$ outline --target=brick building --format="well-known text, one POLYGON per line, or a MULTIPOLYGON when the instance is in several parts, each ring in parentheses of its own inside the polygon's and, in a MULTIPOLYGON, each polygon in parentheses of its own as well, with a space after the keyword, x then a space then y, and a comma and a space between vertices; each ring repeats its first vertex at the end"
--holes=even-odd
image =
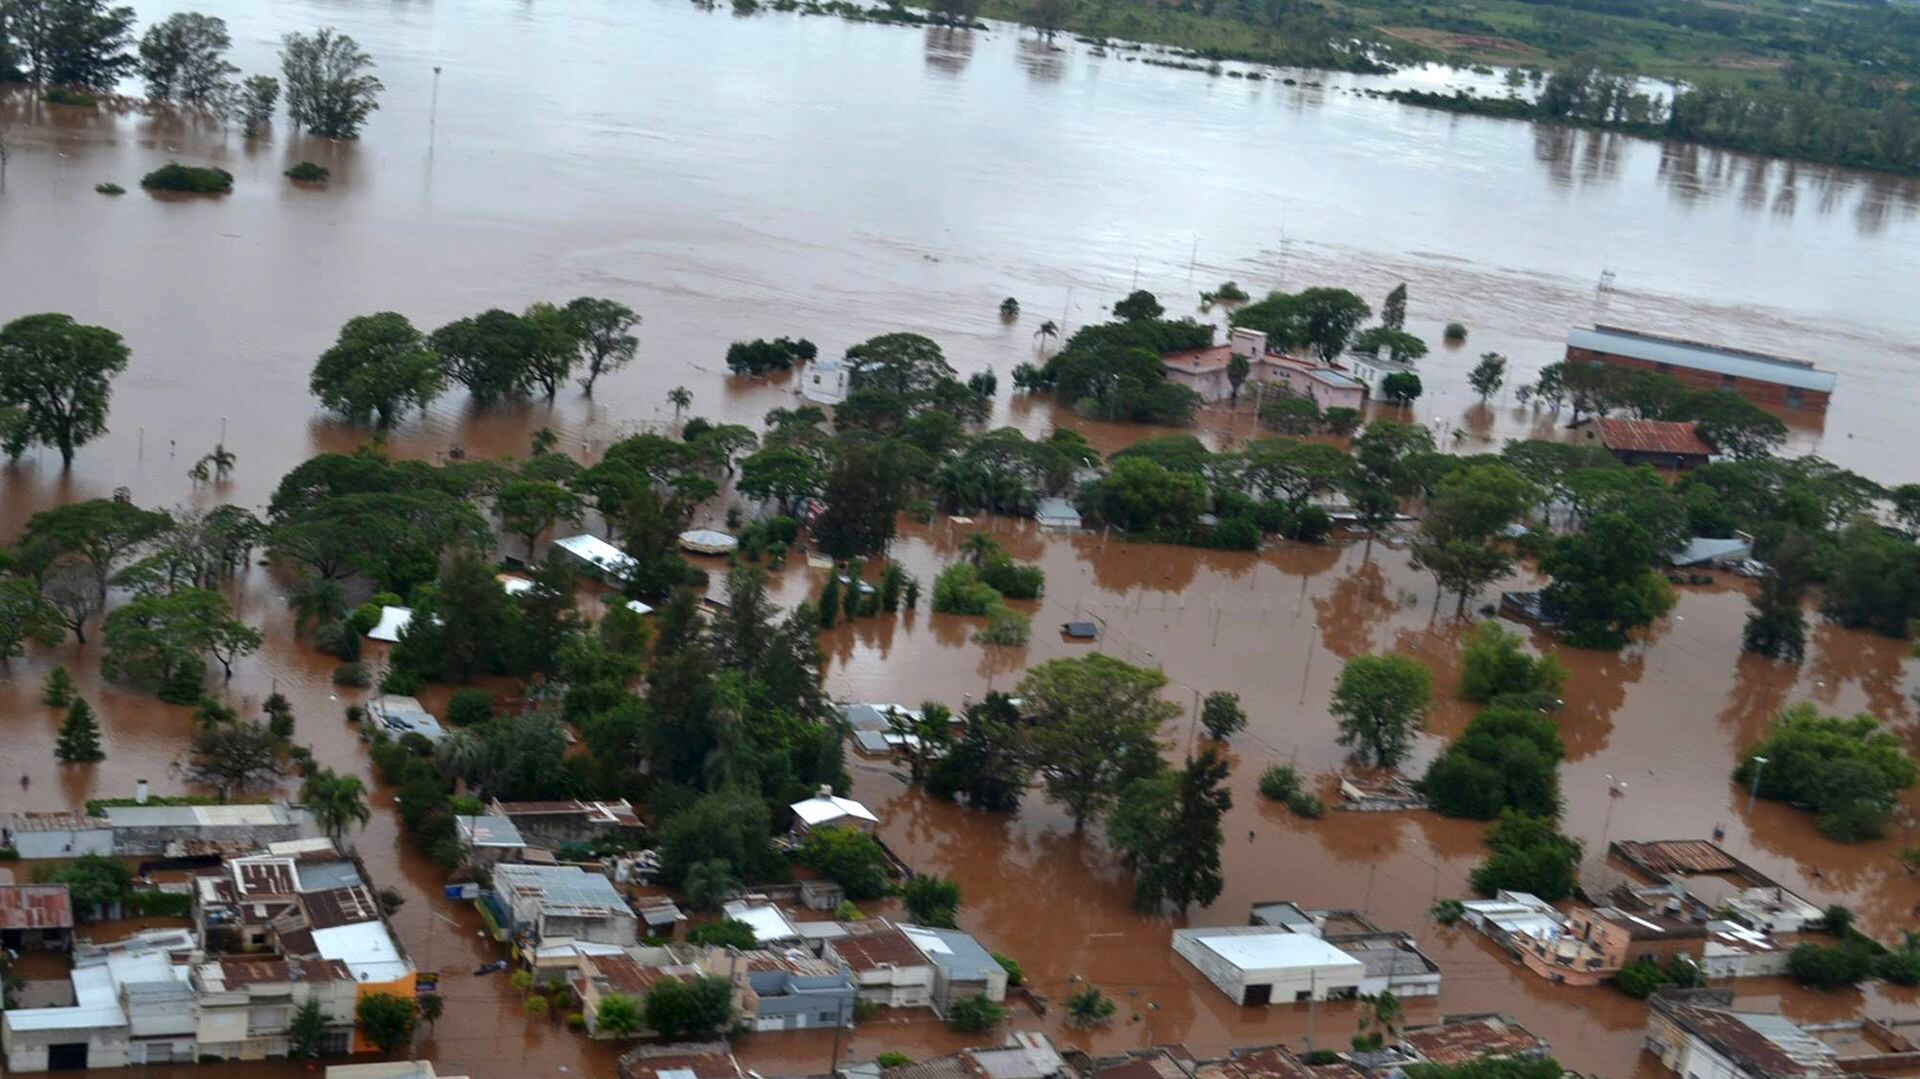
POLYGON ((1565 357, 1567 363, 1599 363, 1668 375, 1689 389, 1722 390, 1736 393, 1757 405, 1825 412, 1837 377, 1801 360, 1606 326, 1570 329, 1565 357))

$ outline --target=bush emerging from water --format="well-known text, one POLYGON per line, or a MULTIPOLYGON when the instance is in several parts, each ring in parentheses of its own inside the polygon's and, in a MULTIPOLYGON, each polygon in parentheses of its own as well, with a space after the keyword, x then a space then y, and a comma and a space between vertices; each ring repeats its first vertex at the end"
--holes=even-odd
POLYGON ((234 176, 225 170, 211 167, 186 166, 176 162, 170 163, 147 174, 142 178, 141 186, 150 190, 205 194, 218 194, 230 192, 234 176))
POLYGON ((96 185, 94 190, 102 195, 115 196, 121 195, 125 193, 125 189, 116 183, 110 182, 104 182, 96 185))
POLYGON ((1449 342, 1457 343, 1464 342, 1467 338, 1468 332, 1466 326, 1458 321, 1451 321, 1445 326, 1444 339, 1449 342))
POLYGON ((284 171, 284 175, 290 179, 298 182, 319 183, 327 181, 330 177, 330 170, 325 167, 309 161, 303 161, 284 171))
POLYGON ((42 95, 42 100, 50 104, 83 107, 92 107, 97 105, 97 98, 91 94, 78 90, 55 87, 48 90, 42 95))

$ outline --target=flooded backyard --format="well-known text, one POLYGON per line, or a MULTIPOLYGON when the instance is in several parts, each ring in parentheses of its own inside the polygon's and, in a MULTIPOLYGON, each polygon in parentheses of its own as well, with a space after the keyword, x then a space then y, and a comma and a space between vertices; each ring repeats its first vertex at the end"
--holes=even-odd
MULTIPOLYGON (((1178 310, 1229 277, 1251 290, 1342 284, 1374 298, 1407 280, 1413 329, 1436 343, 1446 320, 1468 323, 1469 345, 1428 356, 1416 415, 1465 447, 1551 429, 1553 417, 1470 397, 1463 373, 1485 349, 1509 353, 1519 380, 1559 357, 1569 323, 1606 320, 1805 356, 1840 373, 1832 412, 1795 427, 1795 443, 1886 482, 1920 480, 1908 417, 1919 399, 1915 184, 1718 153, 1406 109, 1353 92, 1367 82, 1339 75, 1318 86, 1232 80, 1040 47, 1009 30, 957 34, 779 15, 742 19, 669 0, 399 4, 302 0, 261 6, 218 0, 193 7, 228 19, 244 70, 268 70, 279 33, 333 23, 373 53, 389 92, 359 145, 279 139, 246 149, 236 135, 137 114, 59 115, 19 94, 0 100, 15 146, 0 207, 0 320, 55 309, 124 333, 134 360, 115 388, 111 433, 82 451, 70 476, 44 451, 0 472, 0 539, 41 508, 126 488, 144 506, 237 502, 261 509, 281 474, 316 451, 351 449, 364 434, 321 416, 306 391, 309 367, 347 317, 391 308, 427 327, 486 308, 590 294, 622 298, 644 314, 640 359, 595 394, 477 412, 455 395, 392 433, 397 455, 523 455, 541 426, 584 459, 635 429, 669 423, 668 388, 688 386, 695 416, 749 423, 794 399, 788 383, 728 380, 720 359, 729 340, 806 334, 830 354, 875 333, 908 328, 938 339, 961 374, 1030 360, 1040 319, 1083 325, 1136 283, 1178 310), (93 195, 177 156, 234 171, 236 193, 215 202, 93 195), (195 487, 186 470, 221 437, 239 460, 231 485, 195 487), (325 191, 294 190, 278 173, 303 158, 335 170, 325 191), (1008 324, 995 309, 1010 294, 1027 310, 1008 324)), ((1326 700, 1342 659, 1392 649, 1432 664, 1441 698, 1415 767, 1461 730, 1472 710, 1449 697, 1461 627, 1394 547, 1280 545, 1257 556, 1046 534, 1007 520, 962 526, 908 526, 894 553, 928 583, 971 527, 992 527, 1013 554, 1048 570, 1030 647, 992 650, 972 642, 973 621, 918 612, 843 625, 824 636, 828 690, 841 699, 948 702, 1012 686, 1032 663, 1086 651, 1051 631, 1076 616, 1101 621, 1103 651, 1166 671, 1175 701, 1226 688, 1247 702, 1252 724, 1236 741, 1224 895, 1191 924, 1239 924, 1257 899, 1364 908, 1385 927, 1413 930, 1446 973, 1441 997, 1409 1007, 1411 1017, 1507 1010, 1550 1041, 1568 1067, 1603 1075, 1642 1073, 1643 1006, 1612 990, 1548 987, 1472 934, 1436 927, 1425 913, 1436 897, 1462 894, 1483 827, 1426 814, 1335 814, 1302 822, 1253 791, 1261 767, 1285 761, 1324 778, 1341 764, 1326 700)), ((1847 847, 1819 837, 1808 814, 1744 797, 1727 774, 1782 703, 1810 699, 1829 712, 1872 711, 1916 748, 1905 644, 1819 626, 1800 669, 1742 655, 1743 584, 1686 589, 1673 614, 1622 655, 1564 651, 1567 831, 1585 842, 1593 882, 1606 839, 1700 837, 1723 825, 1731 851, 1818 903, 1845 902, 1880 936, 1914 924, 1920 886, 1895 857, 1908 835, 1847 847)), ((1034 1019, 1060 1041, 1104 1050, 1182 1040, 1201 1053, 1278 1040, 1342 1045, 1356 1023, 1352 1007, 1240 1009, 1171 954, 1172 919, 1139 917, 1113 856, 1037 797, 1010 818, 928 801, 882 763, 854 761, 855 793, 883 817, 883 837, 913 863, 963 883, 962 926, 1021 963, 1044 996, 1090 979, 1122 1004, 1112 1025, 1088 1033, 1034 1019)), ((72 808, 90 797, 179 791, 190 717, 145 695, 98 683, 98 644, 67 644, 0 668, 0 810, 72 808), (54 766, 55 713, 37 699, 52 664, 72 667, 103 719, 105 763, 54 766)), ((371 826, 352 836, 375 878, 409 897, 395 920, 419 968, 443 971, 447 1011, 424 1046, 444 1073, 612 1076, 613 1052, 523 1012, 503 979, 469 974, 498 955, 469 906, 441 899, 441 873, 402 842, 384 789, 371 826)), ((372 778, 324 656, 295 636, 279 573, 256 565, 229 592, 269 643, 237 670, 228 695, 246 713, 275 689, 289 697, 320 763, 372 778)), ((1765 979, 1736 982, 1742 998, 1805 1019, 1916 1013, 1912 993, 1881 987, 1823 996, 1765 979)), ((931 1055, 973 1040, 927 1020, 861 1025, 841 1052, 931 1055)), ((835 1039, 818 1033, 745 1038, 741 1058, 765 1075, 825 1071, 835 1039)), ((1068 423, 1108 449, 1142 435, 1002 393, 994 420, 1034 431, 1068 423)), ((783 605, 819 590, 823 575, 796 558, 774 583, 783 605)), ((138 1071, 193 1076, 296 1074, 296 1064, 138 1071)), ((1202 421, 1214 444, 1252 434, 1246 416, 1202 421)))

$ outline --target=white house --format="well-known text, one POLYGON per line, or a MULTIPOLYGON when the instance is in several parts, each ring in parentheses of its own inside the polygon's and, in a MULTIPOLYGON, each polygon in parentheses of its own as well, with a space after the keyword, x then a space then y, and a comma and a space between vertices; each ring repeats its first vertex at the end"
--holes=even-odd
POLYGON ((605 540, 590 534, 581 534, 555 540, 555 547, 572 556, 600 577, 617 580, 624 577, 638 565, 634 558, 605 540))
POLYGON ((834 795, 829 787, 823 785, 815 797, 789 805, 795 819, 793 830, 798 837, 820 828, 850 828, 870 835, 878 825, 878 818, 863 804, 855 800, 834 795))
POLYGON ((850 371, 844 361, 833 359, 819 359, 807 364, 799 377, 800 395, 805 399, 820 405, 834 406, 844 402, 848 396, 850 371))
POLYGON ((723 912, 727 918, 745 923, 753 930, 757 944, 762 947, 800 942, 801 938, 793 923, 772 903, 735 900, 723 905, 723 912))
POLYGON ((1271 1003, 1350 998, 1360 995, 1367 973, 1366 963, 1319 938, 1280 928, 1245 926, 1177 929, 1172 934, 1173 949, 1237 1003, 1256 1007, 1271 1003))

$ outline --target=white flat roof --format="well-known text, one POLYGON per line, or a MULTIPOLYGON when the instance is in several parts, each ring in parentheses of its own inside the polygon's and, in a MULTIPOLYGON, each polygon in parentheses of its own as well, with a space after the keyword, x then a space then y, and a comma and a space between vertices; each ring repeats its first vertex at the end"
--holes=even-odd
POLYGON ((291 823, 292 818, 281 804, 274 803, 171 806, 158 805, 108 806, 102 810, 112 827, 240 827, 263 826, 291 823))
POLYGON ((652 613, 654 609, 650 605, 638 600, 628 600, 625 604, 626 608, 639 614, 644 615, 652 613))
POLYGON ((1223 933, 1204 930, 1187 931, 1203 945, 1240 970, 1255 971, 1286 969, 1305 969, 1350 968, 1356 975, 1365 969, 1360 960, 1319 938, 1276 927, 1267 932, 1251 933, 1223 933))
POLYGON ((792 804, 790 808, 796 816, 809 827, 844 817, 850 817, 872 823, 878 823, 878 818, 860 802, 839 796, 823 796, 792 804))
POLYGON ((325 959, 338 960, 345 964, 356 981, 376 983, 398 980, 411 970, 410 964, 400 956, 396 945, 384 924, 377 920, 313 930, 312 934, 317 951, 325 959))
POLYGON ((628 554, 604 540, 590 534, 581 534, 556 540, 556 546, 605 571, 619 573, 629 572, 638 562, 628 554))
POLYGON ((392 643, 398 641, 403 630, 410 625, 413 614, 411 608, 404 607, 382 606, 379 622, 366 635, 373 640, 392 643))
POLYGON ((772 904, 750 904, 737 900, 726 904, 722 910, 728 918, 740 921, 752 928, 757 942, 765 943, 796 939, 800 936, 793 924, 772 904))

